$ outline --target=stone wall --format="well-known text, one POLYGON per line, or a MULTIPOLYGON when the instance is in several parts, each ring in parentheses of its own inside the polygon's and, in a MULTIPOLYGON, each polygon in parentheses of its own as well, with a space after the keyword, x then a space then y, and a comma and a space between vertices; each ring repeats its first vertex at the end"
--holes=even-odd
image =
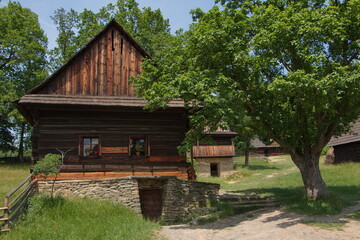
MULTIPOLYGON (((108 200, 115 203, 119 203, 132 209, 137 213, 141 213, 140 202, 139 197, 138 186, 138 182, 136 179, 128 178, 117 178, 119 179, 97 180, 68 180, 56 181, 54 187, 54 191, 55 195, 68 196, 88 197, 91 198, 108 200)), ((53 181, 38 181, 38 188, 40 193, 45 192, 49 193, 51 190, 53 181)))
MULTIPOLYGON (((108 200, 112 202, 119 203, 131 208, 137 213, 141 213, 140 199, 139 194, 139 188, 161 188, 163 193, 162 197, 163 201, 162 206, 162 217, 164 222, 171 222, 180 221, 189 216, 195 208, 206 207, 211 200, 217 200, 220 184, 215 184, 182 180, 175 177, 129 177, 104 180, 64 180, 55 182, 54 191, 56 195, 85 197, 108 200)), ((39 192, 51 192, 52 185, 53 181, 38 181, 39 192)))
POLYGON ((206 177, 211 175, 210 172, 210 164, 213 163, 217 163, 219 168, 219 177, 224 177, 231 173, 234 169, 233 162, 233 158, 231 157, 224 157, 222 158, 218 157, 216 158, 196 158, 197 165, 196 168, 196 172, 198 176, 202 176, 206 177))
POLYGON ((162 217, 165 222, 172 222, 181 221, 185 218, 191 215, 192 211, 198 208, 206 207, 211 200, 218 200, 219 195, 219 191, 220 185, 216 184, 200 182, 188 181, 175 178, 167 179, 167 182, 164 186, 164 190, 163 197, 164 201, 163 204, 162 217))

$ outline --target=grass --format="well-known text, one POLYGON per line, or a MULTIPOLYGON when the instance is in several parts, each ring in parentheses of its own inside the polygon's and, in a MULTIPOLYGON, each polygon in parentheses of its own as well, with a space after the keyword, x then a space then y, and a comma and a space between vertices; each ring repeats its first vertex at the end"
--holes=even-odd
POLYGON ((302 223, 306 225, 307 225, 311 226, 316 227, 327 230, 333 230, 342 231, 346 224, 345 222, 326 222, 308 221, 303 221, 302 223))
POLYGON ((140 216, 135 214, 130 210, 118 204, 113 204, 109 202, 90 199, 66 199, 58 197, 53 200, 48 196, 37 195, 32 198, 28 212, 22 220, 8 233, 0 235, 1 240, 25 240, 72 239, 85 239, 89 240, 108 239, 113 240, 118 239, 135 240, 142 239, 146 240, 155 239, 154 230, 160 228, 160 224, 145 220, 140 216))
POLYGON ((199 180, 208 182, 219 183, 222 189, 242 194, 256 194, 264 196, 273 196, 285 206, 287 210, 303 214, 312 215, 331 215, 339 213, 345 207, 353 205, 360 200, 360 163, 348 163, 336 165, 328 165, 322 164, 324 159, 321 159, 320 169, 329 191, 329 196, 314 201, 306 197, 300 173, 288 155, 283 155, 276 161, 250 163, 250 167, 243 167, 239 162, 235 162, 236 172, 227 178, 200 177, 199 180))
POLYGON ((22 164, 16 163, 7 163, 3 161, 0 161, 0 198, 1 200, 0 205, 2 205, 2 198, 10 191, 21 183, 30 173, 29 168, 29 164, 27 163, 22 164))
POLYGON ((358 220, 360 221, 360 211, 355 211, 357 212, 352 213, 347 216, 347 218, 351 219, 358 220))

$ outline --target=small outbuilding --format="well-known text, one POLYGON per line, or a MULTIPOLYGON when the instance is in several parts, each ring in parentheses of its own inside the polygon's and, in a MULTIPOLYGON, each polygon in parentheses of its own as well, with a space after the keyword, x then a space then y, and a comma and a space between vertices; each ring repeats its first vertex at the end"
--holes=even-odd
POLYGON ((360 120, 357 120, 354 124, 349 133, 341 136, 339 137, 333 137, 327 145, 334 148, 334 163, 353 162, 360 162, 360 120))
POLYGON ((251 145, 254 149, 251 152, 264 155, 266 156, 270 156, 286 154, 286 152, 278 143, 274 142, 268 145, 264 144, 260 139, 256 138, 252 140, 251 141, 251 145))
POLYGON ((206 135, 210 136, 214 140, 217 145, 209 145, 198 141, 196 146, 193 147, 193 156, 196 161, 196 165, 197 175, 204 176, 223 177, 229 174, 233 169, 233 157, 235 156, 235 152, 234 145, 232 139, 238 134, 230 130, 223 130, 219 128, 214 132, 207 132, 206 135))

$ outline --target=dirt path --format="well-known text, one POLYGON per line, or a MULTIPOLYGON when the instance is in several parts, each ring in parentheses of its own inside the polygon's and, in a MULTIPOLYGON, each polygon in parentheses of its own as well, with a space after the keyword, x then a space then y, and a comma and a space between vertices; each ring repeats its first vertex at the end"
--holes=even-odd
POLYGON ((353 240, 360 239, 360 221, 356 220, 342 219, 350 213, 360 210, 360 201, 358 204, 345 210, 339 215, 328 217, 310 217, 281 211, 276 209, 259 210, 247 214, 235 216, 212 223, 198 226, 178 225, 166 226, 162 228, 160 235, 170 240, 186 240, 190 239, 197 240, 233 240, 237 239, 248 240, 269 240, 273 239, 280 240, 345 240, 353 240), (344 222, 347 224, 339 229, 334 229, 328 230, 317 227, 301 224, 304 221, 339 222, 344 222))

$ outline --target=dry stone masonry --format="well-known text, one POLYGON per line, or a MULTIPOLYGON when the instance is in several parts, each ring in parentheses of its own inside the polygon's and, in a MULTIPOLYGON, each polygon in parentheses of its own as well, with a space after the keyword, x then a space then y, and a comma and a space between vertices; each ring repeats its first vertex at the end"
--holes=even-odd
MULTIPOLYGON (((128 177, 124 178, 118 178, 103 180, 69 180, 55 181, 54 190, 55 195, 84 197, 107 200, 115 203, 119 203, 132 209, 137 213, 141 213, 141 207, 139 193, 139 189, 156 187, 162 189, 162 218, 164 222, 171 222, 180 221, 190 215, 195 209, 207 206, 210 200, 218 200, 219 185, 215 184, 182 180, 175 177, 128 177)), ((53 181, 39 181, 38 186, 39 192, 46 193, 51 192, 53 181)))

